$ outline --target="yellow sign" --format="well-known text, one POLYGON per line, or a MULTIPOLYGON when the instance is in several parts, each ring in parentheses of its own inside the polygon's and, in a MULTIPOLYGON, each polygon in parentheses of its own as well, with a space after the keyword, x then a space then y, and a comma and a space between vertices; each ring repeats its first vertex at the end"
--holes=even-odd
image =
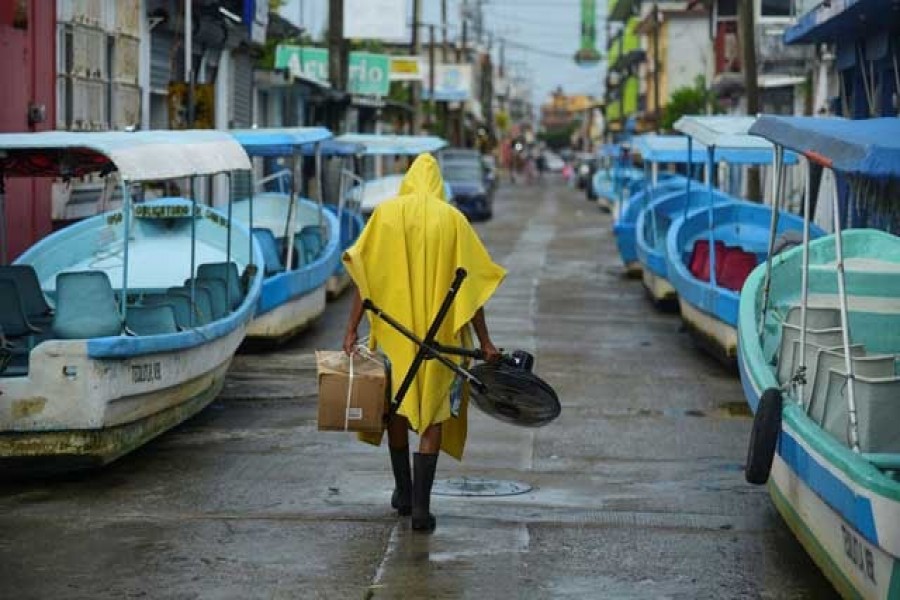
POLYGON ((215 117, 214 84, 209 83, 203 84, 194 84, 193 101, 193 122, 189 123, 188 105, 189 91, 188 84, 183 82, 170 82, 168 92, 169 129, 215 129, 215 117))
POLYGON ((390 68, 390 81, 420 81, 422 76, 421 62, 421 58, 416 56, 392 56, 390 68))

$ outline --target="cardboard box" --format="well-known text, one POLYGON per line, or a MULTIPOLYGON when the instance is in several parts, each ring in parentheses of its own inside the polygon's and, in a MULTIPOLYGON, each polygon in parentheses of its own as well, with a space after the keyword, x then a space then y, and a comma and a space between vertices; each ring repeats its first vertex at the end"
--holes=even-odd
POLYGON ((342 351, 316 351, 319 396, 318 415, 318 430, 330 431, 381 432, 383 428, 383 417, 388 407, 387 382, 383 361, 368 357, 354 355, 352 382, 350 371, 350 358, 342 351))

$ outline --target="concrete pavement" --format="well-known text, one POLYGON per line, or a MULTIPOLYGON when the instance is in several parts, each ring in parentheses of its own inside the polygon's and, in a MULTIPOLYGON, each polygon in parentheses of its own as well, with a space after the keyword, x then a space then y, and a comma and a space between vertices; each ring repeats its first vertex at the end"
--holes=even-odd
POLYGON ((473 476, 521 481, 534 487, 528 494, 493 498, 433 498, 439 529, 431 536, 416 535, 388 507, 392 483, 386 451, 353 442, 346 434, 316 432, 315 348, 339 348, 349 299, 334 302, 312 330, 280 351, 237 356, 222 396, 200 415, 102 471, 65 479, 2 484, 0 497, 0 598, 830 598, 835 594, 787 529, 763 490, 743 483, 742 465, 750 425, 737 377, 694 348, 676 316, 653 310, 639 282, 623 278, 608 220, 580 194, 551 182, 532 187, 506 185, 499 190, 493 222, 477 226, 494 258, 509 269, 509 277, 488 307, 488 321, 497 345, 535 352, 537 372, 555 387, 564 405, 560 419, 538 430, 514 428, 472 410, 466 460, 439 459, 438 478, 473 476))

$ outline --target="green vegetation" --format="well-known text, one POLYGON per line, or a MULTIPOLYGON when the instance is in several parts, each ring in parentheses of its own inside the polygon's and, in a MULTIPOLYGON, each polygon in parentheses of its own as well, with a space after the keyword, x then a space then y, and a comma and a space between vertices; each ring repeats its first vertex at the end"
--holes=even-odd
POLYGON ((715 114, 722 112, 716 101, 715 94, 707 88, 705 79, 702 75, 698 75, 693 86, 684 86, 674 91, 668 104, 664 107, 661 125, 663 130, 671 131, 675 122, 683 115, 715 114))

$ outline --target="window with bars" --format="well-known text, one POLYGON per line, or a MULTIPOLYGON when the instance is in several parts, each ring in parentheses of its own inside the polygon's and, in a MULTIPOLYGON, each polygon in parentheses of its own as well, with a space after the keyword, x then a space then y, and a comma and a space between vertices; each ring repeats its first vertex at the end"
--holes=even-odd
POLYGON ((123 129, 140 123, 141 89, 138 84, 140 55, 139 26, 139 4, 136 0, 116 2, 105 0, 73 0, 61 4, 57 30, 57 129, 87 131, 123 129))

